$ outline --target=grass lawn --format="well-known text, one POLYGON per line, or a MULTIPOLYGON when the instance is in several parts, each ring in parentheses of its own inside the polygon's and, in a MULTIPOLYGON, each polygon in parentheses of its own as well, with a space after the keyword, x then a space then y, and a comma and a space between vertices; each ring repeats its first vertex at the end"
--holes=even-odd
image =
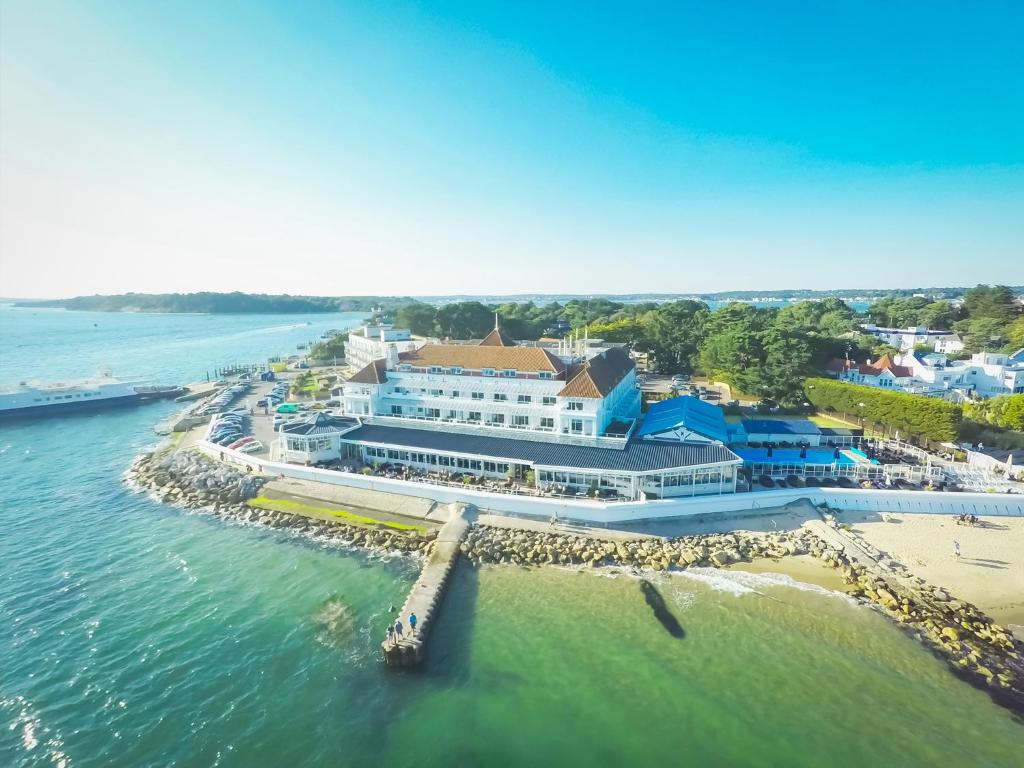
POLYGON ((336 517, 347 523, 367 527, 374 527, 381 526, 402 531, 414 531, 418 533, 425 533, 428 529, 424 526, 380 520, 345 510, 310 505, 288 499, 272 499, 260 496, 247 502, 252 506, 269 510, 303 515, 311 517, 336 517))
POLYGON ((848 423, 826 415, 818 414, 806 417, 819 427, 836 428, 855 428, 857 425, 853 419, 848 423))

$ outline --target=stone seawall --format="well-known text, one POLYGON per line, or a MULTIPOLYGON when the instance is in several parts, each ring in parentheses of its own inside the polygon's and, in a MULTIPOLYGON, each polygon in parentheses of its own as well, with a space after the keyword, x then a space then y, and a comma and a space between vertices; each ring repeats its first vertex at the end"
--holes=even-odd
POLYGON ((202 510, 227 521, 254 524, 305 535, 324 541, 334 541, 383 553, 399 552, 424 555, 435 535, 432 530, 424 534, 352 525, 343 522, 325 521, 293 513, 270 510, 251 505, 250 501, 257 497, 268 478, 240 471, 194 452, 151 452, 137 457, 126 474, 125 481, 133 487, 153 493, 161 501, 189 509, 202 510))

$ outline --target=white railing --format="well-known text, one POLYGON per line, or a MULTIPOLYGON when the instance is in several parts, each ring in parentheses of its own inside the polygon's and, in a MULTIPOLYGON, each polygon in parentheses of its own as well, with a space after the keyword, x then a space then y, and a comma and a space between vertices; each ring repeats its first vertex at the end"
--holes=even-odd
POLYGON ((440 418, 412 416, 376 416, 362 417, 364 423, 385 426, 424 429, 435 431, 452 432, 486 436, 528 440, 542 442, 624 449, 628 441, 628 435, 624 437, 589 436, 569 434, 561 434, 550 428, 518 427, 507 425, 502 427, 440 418))

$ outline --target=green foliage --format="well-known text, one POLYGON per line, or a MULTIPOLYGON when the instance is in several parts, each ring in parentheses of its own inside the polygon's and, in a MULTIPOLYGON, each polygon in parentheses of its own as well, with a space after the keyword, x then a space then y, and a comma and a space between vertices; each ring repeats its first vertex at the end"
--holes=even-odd
POLYGON ((896 392, 822 378, 811 378, 806 381, 806 394, 808 401, 818 409, 836 411, 861 416, 871 422, 887 426, 908 435, 934 442, 948 442, 956 439, 962 418, 962 408, 941 399, 896 392))
POLYGON ((346 338, 345 334, 335 334, 332 338, 318 342, 311 347, 308 356, 312 359, 329 363, 336 359, 343 358, 345 353, 345 346, 346 338))
POLYGON ((969 403, 964 406, 964 416, 974 421, 995 426, 1000 428, 1024 432, 1024 394, 1009 394, 969 403))
POLYGON ((397 310, 395 318, 395 326, 402 328, 408 328, 412 333, 423 336, 430 336, 437 333, 436 324, 436 308, 428 304, 415 303, 402 306, 397 310))
POLYGON ((969 290, 964 293, 964 307, 969 318, 991 318, 1007 324, 1019 314, 1019 307, 1016 303, 1013 291, 1009 287, 998 285, 993 286, 979 285, 969 290))

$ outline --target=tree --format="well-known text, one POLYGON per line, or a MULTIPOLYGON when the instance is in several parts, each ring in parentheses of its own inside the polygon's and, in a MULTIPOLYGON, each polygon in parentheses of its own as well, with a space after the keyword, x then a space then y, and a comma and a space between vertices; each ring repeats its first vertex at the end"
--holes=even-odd
POLYGON ((698 349, 705 335, 705 326, 711 314, 704 303, 690 300, 684 300, 664 304, 651 312, 649 322, 646 327, 647 345, 653 352, 660 368, 675 371, 692 372, 698 361, 698 349))
POLYGON ((444 305, 437 310, 436 322, 440 334, 456 339, 481 338, 494 328, 494 315, 491 309, 476 301, 469 302, 460 302, 444 305))
POLYGON ((437 311, 432 305, 421 303, 403 305, 397 310, 395 318, 396 326, 409 329, 415 334, 425 336, 434 335, 437 331, 436 325, 437 311))
POLYGON ((974 288, 967 290, 964 295, 964 307, 968 317, 972 319, 981 318, 992 318, 1004 323, 1008 323, 1019 314, 1019 307, 1016 303, 1014 293, 1009 287, 1000 285, 991 286, 979 285, 974 288))

